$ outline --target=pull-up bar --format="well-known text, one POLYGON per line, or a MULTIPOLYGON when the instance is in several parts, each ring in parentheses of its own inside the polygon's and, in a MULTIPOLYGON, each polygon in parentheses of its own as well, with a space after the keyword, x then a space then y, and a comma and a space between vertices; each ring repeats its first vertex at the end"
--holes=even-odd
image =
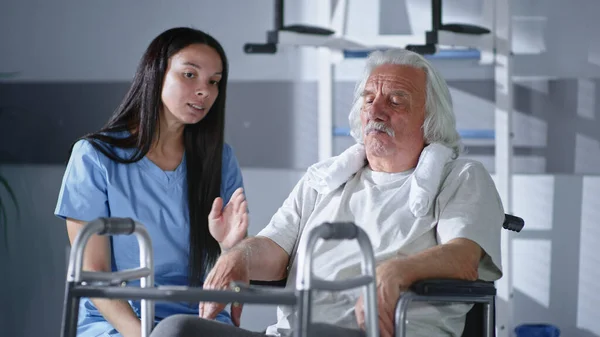
POLYGON ((285 26, 284 22, 284 0, 274 0, 274 29, 267 32, 267 42, 262 44, 260 43, 246 43, 244 46, 244 52, 251 54, 273 54, 277 52, 277 46, 280 42, 279 35, 281 31, 291 32, 310 35, 325 36, 329 36, 334 34, 334 31, 324 28, 306 25, 293 25, 285 26))
MULTIPOLYGON (((279 44, 283 43, 281 34, 296 34, 287 39, 292 45, 321 46, 329 46, 334 45, 339 49, 343 49, 345 57, 365 57, 370 51, 369 47, 362 48, 352 41, 332 36, 335 32, 330 29, 307 25, 285 25, 284 14, 284 0, 274 0, 274 29, 267 32, 266 43, 245 43, 244 52, 251 54, 275 54, 279 44)), ((431 30, 425 33, 425 45, 407 45, 403 48, 425 55, 435 55, 442 52, 437 47, 440 43, 440 32, 447 32, 470 36, 489 34, 490 30, 479 26, 467 24, 442 24, 442 0, 432 0, 431 30)), ((479 54, 471 50, 457 50, 450 53, 444 51, 445 55, 438 57, 443 59, 458 58, 479 58, 479 54)))

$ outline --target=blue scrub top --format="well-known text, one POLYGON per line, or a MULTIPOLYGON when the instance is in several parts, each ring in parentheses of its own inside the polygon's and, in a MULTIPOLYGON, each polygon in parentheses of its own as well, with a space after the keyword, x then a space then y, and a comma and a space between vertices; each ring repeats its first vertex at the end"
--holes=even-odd
MULTIPOLYGON (((63 219, 70 218, 88 222, 101 217, 126 217, 134 219, 145 226, 151 238, 154 255, 155 281, 156 285, 188 285, 189 235, 189 215, 188 211, 185 156, 179 166, 173 171, 164 171, 146 157, 135 163, 125 164, 114 162, 97 150, 87 140, 80 140, 74 146, 63 179, 55 211, 55 215, 63 219)), ((135 236, 122 235, 111 237, 112 269, 114 271, 139 267, 139 247, 135 236)), ((225 143, 223 151, 221 195, 226 205, 234 191, 244 185, 238 162, 231 147, 225 143)), ((105 321, 100 313, 88 299, 81 299, 78 336, 96 336, 97 330, 110 328, 109 335, 116 335, 116 331, 105 321)), ((198 303, 155 302, 156 322, 172 314, 187 314, 198 315, 198 303)), ((116 154, 127 159, 134 150, 109 147, 116 154)), ((231 324, 229 314, 224 310, 216 319, 231 324)), ((139 301, 128 301, 139 317, 141 313, 139 301)), ((133 286, 139 286, 139 281, 129 283, 133 286)))

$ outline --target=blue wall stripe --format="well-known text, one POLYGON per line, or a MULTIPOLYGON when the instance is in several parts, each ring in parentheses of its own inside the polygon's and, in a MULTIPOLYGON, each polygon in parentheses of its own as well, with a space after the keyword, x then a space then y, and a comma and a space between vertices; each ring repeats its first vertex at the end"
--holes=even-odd
MULTIPOLYGON (((474 49, 456 49, 454 50, 439 50, 436 54, 432 54, 424 55, 425 59, 436 60, 440 60, 444 59, 449 60, 464 59, 462 60, 468 59, 479 60, 481 57, 481 51, 474 49)), ((365 58, 372 52, 377 49, 372 49, 374 50, 344 51, 344 58, 365 58)))
MULTIPOLYGON (((458 130, 460 135, 463 139, 495 139, 495 131, 491 129, 462 129, 458 130)), ((333 136, 350 136, 350 129, 346 127, 335 127, 333 130, 333 136)))

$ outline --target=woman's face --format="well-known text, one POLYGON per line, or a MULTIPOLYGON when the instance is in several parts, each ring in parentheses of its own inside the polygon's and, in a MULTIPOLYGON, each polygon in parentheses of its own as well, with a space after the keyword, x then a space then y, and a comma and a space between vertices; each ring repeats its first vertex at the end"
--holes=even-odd
POLYGON ((218 84, 222 77, 223 66, 220 56, 212 47, 202 44, 193 44, 184 48, 172 56, 169 60, 163 84, 161 96, 163 105, 162 114, 168 124, 195 124, 202 120, 211 108, 219 93, 218 84))

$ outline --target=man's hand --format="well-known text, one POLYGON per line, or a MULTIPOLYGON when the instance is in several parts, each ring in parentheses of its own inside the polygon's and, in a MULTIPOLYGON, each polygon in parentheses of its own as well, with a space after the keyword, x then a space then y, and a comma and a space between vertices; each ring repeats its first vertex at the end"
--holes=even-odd
MULTIPOLYGON (((379 265, 376 270, 377 294, 377 299, 380 335, 382 337, 393 337, 395 332, 394 318, 396 305, 402 293, 406 291, 410 285, 404 283, 399 272, 397 262, 390 260, 379 265)), ((365 330, 365 318, 364 299, 362 294, 355 306, 355 313, 358 324, 361 329, 365 330)))
MULTIPOLYGON (((413 255, 393 258, 382 263, 377 267, 376 272, 380 331, 382 337, 394 336, 394 323, 395 307, 402 293, 406 291, 415 281, 429 279, 454 279, 474 281, 478 279, 478 266, 480 259, 484 256, 481 247, 473 241, 463 238, 456 238, 444 244, 435 246, 413 255)), ((365 319, 362 295, 355 307, 355 311, 358 323, 363 329, 365 319)))
MULTIPOLYGON (((204 283, 204 289, 211 290, 224 290, 229 289, 230 283, 233 281, 249 284, 249 266, 244 252, 239 250, 232 250, 219 258, 207 277, 204 283)), ((199 305, 199 316, 206 319, 214 319, 225 307, 226 303, 201 302, 199 305)), ((234 304, 231 308, 231 312, 232 322, 239 327, 242 310, 242 304, 234 304)))
POLYGON ((238 188, 231 197, 227 205, 223 209, 223 199, 219 197, 214 200, 211 211, 208 217, 209 231, 219 244, 222 250, 225 251, 231 248, 239 242, 246 236, 248 225, 247 202, 242 188, 238 188))

